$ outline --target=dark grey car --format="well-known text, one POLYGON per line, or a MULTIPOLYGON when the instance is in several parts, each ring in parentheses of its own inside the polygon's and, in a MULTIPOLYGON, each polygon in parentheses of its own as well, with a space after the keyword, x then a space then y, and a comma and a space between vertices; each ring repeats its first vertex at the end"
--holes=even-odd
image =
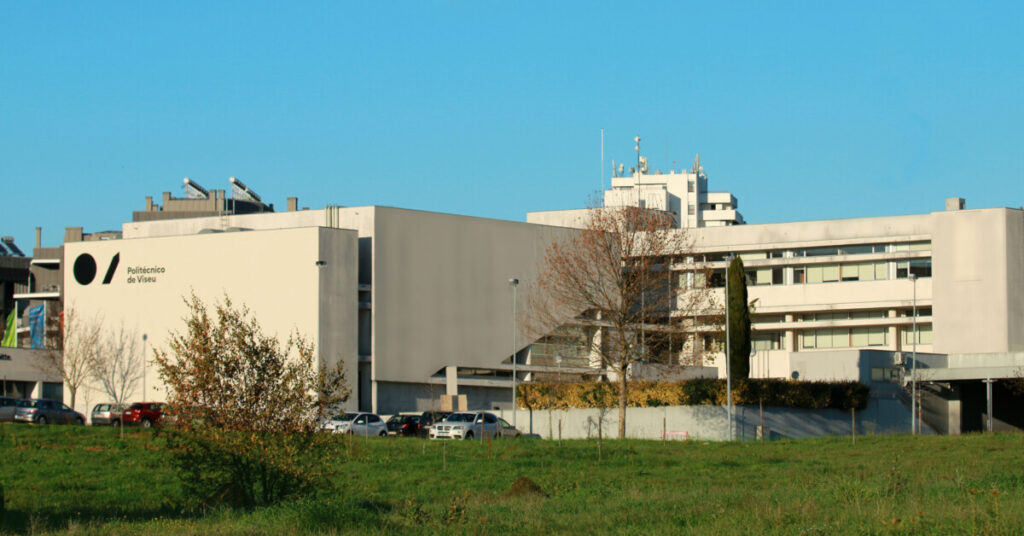
POLYGON ((31 399, 23 401, 15 409, 14 421, 19 422, 28 422, 40 424, 73 424, 84 425, 85 417, 64 404, 46 399, 31 399))

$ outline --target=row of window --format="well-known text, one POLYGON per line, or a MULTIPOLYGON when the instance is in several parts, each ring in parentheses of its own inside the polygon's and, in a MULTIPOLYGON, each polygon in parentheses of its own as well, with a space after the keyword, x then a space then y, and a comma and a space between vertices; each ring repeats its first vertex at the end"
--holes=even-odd
MULTIPOLYGON (((737 256, 744 261, 778 258, 813 257, 826 256, 854 255, 891 252, 924 251, 931 251, 931 241, 921 241, 892 244, 864 244, 795 249, 782 249, 739 253, 737 256)), ((702 255, 698 255, 696 260, 700 262, 718 262, 727 260, 731 253, 727 252, 715 252, 702 255)))
MULTIPOLYGON (((921 278, 932 277, 931 258, 896 261, 894 271, 890 277, 889 262, 871 262, 849 263, 788 267, 776 267, 752 269, 746 271, 747 286, 785 285, 785 270, 791 269, 793 274, 792 284, 798 284, 905 279, 911 274, 921 278)), ((725 287, 725 269, 715 269, 707 273, 697 272, 684 272, 679 274, 679 285, 684 288, 694 284, 699 288, 708 285, 713 288, 725 287)))
POLYGON ((806 349, 816 349, 885 346, 887 342, 888 327, 883 326, 876 327, 832 328, 805 330, 800 333, 800 347, 806 349))

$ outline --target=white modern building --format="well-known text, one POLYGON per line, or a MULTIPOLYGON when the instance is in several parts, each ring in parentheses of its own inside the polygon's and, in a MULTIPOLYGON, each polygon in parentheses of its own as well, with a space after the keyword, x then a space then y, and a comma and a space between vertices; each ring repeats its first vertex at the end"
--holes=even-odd
MULTIPOLYGON (((284 338, 295 331, 314 341, 322 365, 343 362, 354 393, 348 408, 382 412, 436 408, 441 394, 465 394, 473 407, 510 407, 513 330, 518 330, 515 351, 521 376, 531 372, 526 357, 532 339, 525 323, 514 322, 512 278, 517 278, 520 304, 528 300, 546 245, 573 231, 531 224, 372 206, 130 222, 123 225, 121 241, 65 243, 65 306, 86 317, 101 316, 108 325, 126 324, 148 347, 145 387, 136 397, 162 401, 166 396, 151 357, 153 348, 167 348, 168 333, 183 329, 184 298, 194 293, 210 304, 226 296, 250 309, 266 331, 284 338)), ((78 400, 79 411, 102 399, 103 393, 94 387, 78 400)))
MULTIPOLYGON (((322 364, 344 363, 354 390, 349 408, 386 412, 435 408, 441 394, 466 394, 473 407, 511 407, 513 356, 519 381, 558 375, 600 375, 588 349, 593 341, 567 317, 563 326, 533 326, 526 306, 513 315, 514 292, 520 305, 529 303, 547 247, 582 226, 587 209, 530 213, 524 223, 374 206, 301 210, 292 198, 287 211, 161 219, 157 207, 148 201, 146 219, 123 224, 120 240, 68 243, 64 245, 64 303, 83 315, 101 315, 107 323, 125 323, 145 338, 148 351, 144 398, 158 400, 166 397, 152 362, 152 348, 166 347, 169 332, 181 329, 185 297, 193 293, 210 303, 226 296, 250 309, 268 331, 283 337, 296 331, 316 342, 322 364)), ((844 379, 896 386, 906 378, 907 355, 920 352, 922 367, 931 366, 932 394, 949 403, 932 418, 954 421, 952 404, 975 391, 983 378, 1011 377, 1014 367, 1024 370, 1024 217, 1021 209, 965 209, 963 199, 948 199, 945 210, 918 215, 746 225, 731 193, 710 193, 698 161, 689 173, 649 173, 644 162, 631 176, 615 176, 604 198, 606 207, 636 205, 674 213, 680 232, 688 234, 695 249, 680 253, 665 274, 681 295, 694 285, 721 286, 729 255, 740 255, 747 271, 756 353, 751 359, 751 376, 811 379, 844 379), (960 377, 938 370, 956 362, 960 377)), ((714 357, 716 333, 698 330, 681 343, 658 349, 657 362, 696 362, 724 376, 724 359, 714 357)), ((676 309, 670 315, 684 327, 692 316, 719 312, 676 309)), ((78 396, 80 412, 103 397, 96 389, 78 396)))

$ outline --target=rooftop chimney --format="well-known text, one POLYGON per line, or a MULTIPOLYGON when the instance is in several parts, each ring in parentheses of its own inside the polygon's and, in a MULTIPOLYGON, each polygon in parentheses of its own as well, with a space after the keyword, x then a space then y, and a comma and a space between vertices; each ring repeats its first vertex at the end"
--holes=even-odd
POLYGON ((297 197, 287 197, 287 211, 292 212, 298 210, 298 206, 297 197))
POLYGON ((958 197, 951 198, 947 198, 945 202, 945 211, 952 211, 963 210, 965 207, 965 199, 958 197))

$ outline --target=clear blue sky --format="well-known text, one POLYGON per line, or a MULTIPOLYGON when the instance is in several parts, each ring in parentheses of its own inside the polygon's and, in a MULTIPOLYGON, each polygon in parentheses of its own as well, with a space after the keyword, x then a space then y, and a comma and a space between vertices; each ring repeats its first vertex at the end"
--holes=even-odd
POLYGON ((632 137, 639 134, 652 168, 687 168, 698 151, 714 190, 732 191, 749 223, 930 212, 942 208, 944 197, 966 196, 968 208, 1024 205, 1024 10, 1019 3, 943 3, 605 2, 11 2, 0 3, 0 228, 30 251, 36 226, 42 226, 44 245, 59 245, 65 226, 84 226, 87 232, 117 228, 143 206, 145 195, 182 194, 182 177, 188 176, 208 188, 226 188, 233 174, 281 209, 292 194, 305 206, 374 204, 518 220, 529 211, 580 207, 601 184, 600 129, 605 128, 607 161, 634 159, 632 137))

